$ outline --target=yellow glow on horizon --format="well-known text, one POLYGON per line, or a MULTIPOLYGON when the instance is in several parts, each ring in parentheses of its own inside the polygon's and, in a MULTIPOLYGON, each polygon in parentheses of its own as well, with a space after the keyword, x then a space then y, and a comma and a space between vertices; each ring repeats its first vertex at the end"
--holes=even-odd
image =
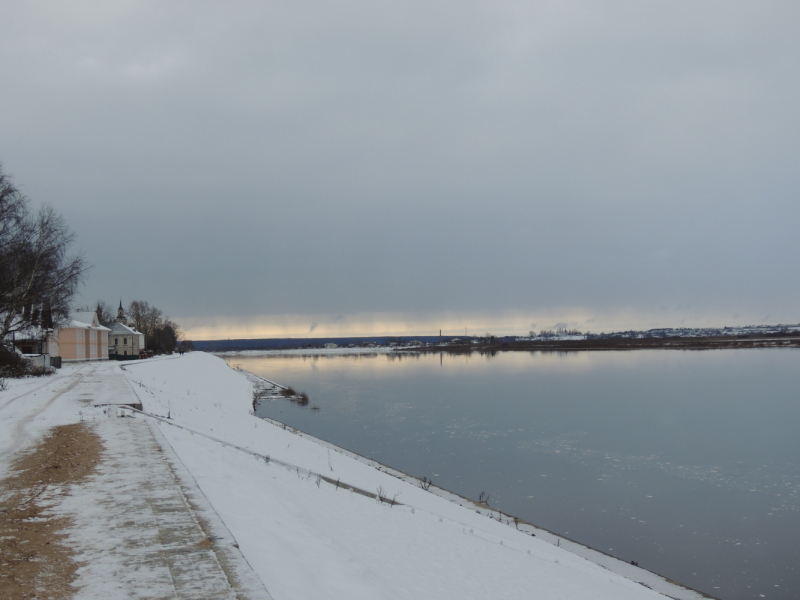
POLYGON ((217 316, 213 317, 181 316, 176 319, 181 325, 188 339, 203 340, 273 338, 307 338, 397 336, 437 336, 440 328, 444 336, 482 335, 486 334, 527 336, 529 332, 562 327, 595 333, 635 329, 640 330, 664 327, 720 327, 728 325, 758 324, 762 319, 747 315, 734 319, 716 314, 687 315, 676 310, 661 310, 648 312, 632 309, 619 309, 604 312, 577 307, 554 310, 489 312, 447 312, 424 314, 382 313, 362 313, 349 315, 297 314, 246 316, 217 316))

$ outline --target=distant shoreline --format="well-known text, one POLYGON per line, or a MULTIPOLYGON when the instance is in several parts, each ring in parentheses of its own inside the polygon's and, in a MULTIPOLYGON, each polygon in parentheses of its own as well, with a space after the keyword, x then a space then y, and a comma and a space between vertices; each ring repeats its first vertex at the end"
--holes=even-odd
POLYGON ((800 346, 800 323, 793 325, 787 324, 705 328, 660 328, 643 331, 627 331, 595 334, 568 329, 543 330, 537 334, 531 331, 529 336, 512 335, 496 336, 487 333, 482 336, 426 335, 329 337, 305 338, 258 338, 215 340, 193 340, 194 349, 212 353, 283 354, 293 353, 334 355, 343 353, 370 354, 399 351, 410 352, 492 352, 508 350, 525 351, 620 350, 643 349, 702 349, 788 347, 800 346))
POLYGON ((606 338, 546 340, 484 341, 470 340, 424 345, 321 348, 304 348, 213 350, 206 351, 221 357, 229 356, 360 356, 386 354, 409 354, 432 353, 463 354, 491 354, 499 352, 571 352, 657 350, 709 350, 775 348, 800 348, 800 335, 782 336, 734 336, 635 338, 606 338))
POLYGON ((451 343, 413 348, 398 348, 397 352, 424 352, 429 353, 444 352, 453 354, 476 353, 488 353, 502 351, 593 351, 656 349, 698 350, 765 348, 800 348, 800 336, 796 335, 787 336, 724 336, 700 337, 628 338, 605 338, 561 340, 525 340, 462 344, 451 343))

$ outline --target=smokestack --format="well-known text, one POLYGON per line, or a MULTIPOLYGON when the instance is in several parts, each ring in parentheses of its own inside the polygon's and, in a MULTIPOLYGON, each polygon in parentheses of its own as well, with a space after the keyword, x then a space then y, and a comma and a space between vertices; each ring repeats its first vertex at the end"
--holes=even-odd
POLYGON ((439 342, 441 345, 442 341, 442 331, 440 328, 439 335, 439 342))

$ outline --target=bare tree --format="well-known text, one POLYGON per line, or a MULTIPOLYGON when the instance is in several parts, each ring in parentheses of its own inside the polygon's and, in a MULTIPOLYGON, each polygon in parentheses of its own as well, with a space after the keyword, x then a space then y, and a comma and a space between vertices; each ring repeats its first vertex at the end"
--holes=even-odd
POLYGON ((137 300, 130 303, 127 313, 130 323, 139 331, 145 335, 145 347, 158 354, 171 353, 175 351, 182 336, 179 325, 163 315, 162 311, 145 301, 137 300))
POLYGON ((139 300, 132 301, 127 310, 129 322, 136 329, 145 335, 146 343, 149 348, 149 343, 156 329, 160 327, 162 323, 162 311, 154 306, 150 306, 147 301, 139 300))
POLYGON ((71 302, 87 268, 81 255, 67 255, 67 250, 74 239, 63 218, 49 206, 43 206, 35 216, 30 213, 27 199, 14 186, 0 167, 0 341, 5 343, 11 334, 32 326, 52 327, 68 317, 71 302))
POLYGON ((115 312, 113 307, 98 299, 93 310, 97 315, 99 323, 105 327, 113 327, 115 320, 115 312))
POLYGON ((167 319, 153 332, 151 343, 148 348, 159 354, 174 352, 178 345, 179 333, 179 328, 177 324, 167 319))

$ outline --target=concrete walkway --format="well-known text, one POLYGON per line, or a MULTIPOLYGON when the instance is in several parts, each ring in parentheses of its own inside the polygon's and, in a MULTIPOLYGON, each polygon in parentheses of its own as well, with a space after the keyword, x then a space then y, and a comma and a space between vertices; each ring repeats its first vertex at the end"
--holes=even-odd
POLYGON ((102 440, 105 448, 97 471, 82 484, 72 486, 65 497, 62 490, 54 490, 41 501, 49 505, 48 515, 69 517, 72 523, 63 542, 74 551, 76 559, 82 563, 76 582, 78 598, 219 599, 272 599, 239 550, 238 545, 163 437, 157 425, 116 405, 139 402, 117 364, 82 365, 77 377, 73 376, 69 385, 35 386, 36 398, 18 394, 13 404, 28 408, 17 423, 15 440, 4 451, 18 450, 23 437, 20 425, 38 421, 36 430, 41 431, 51 409, 56 426, 69 419, 89 421, 102 440))

